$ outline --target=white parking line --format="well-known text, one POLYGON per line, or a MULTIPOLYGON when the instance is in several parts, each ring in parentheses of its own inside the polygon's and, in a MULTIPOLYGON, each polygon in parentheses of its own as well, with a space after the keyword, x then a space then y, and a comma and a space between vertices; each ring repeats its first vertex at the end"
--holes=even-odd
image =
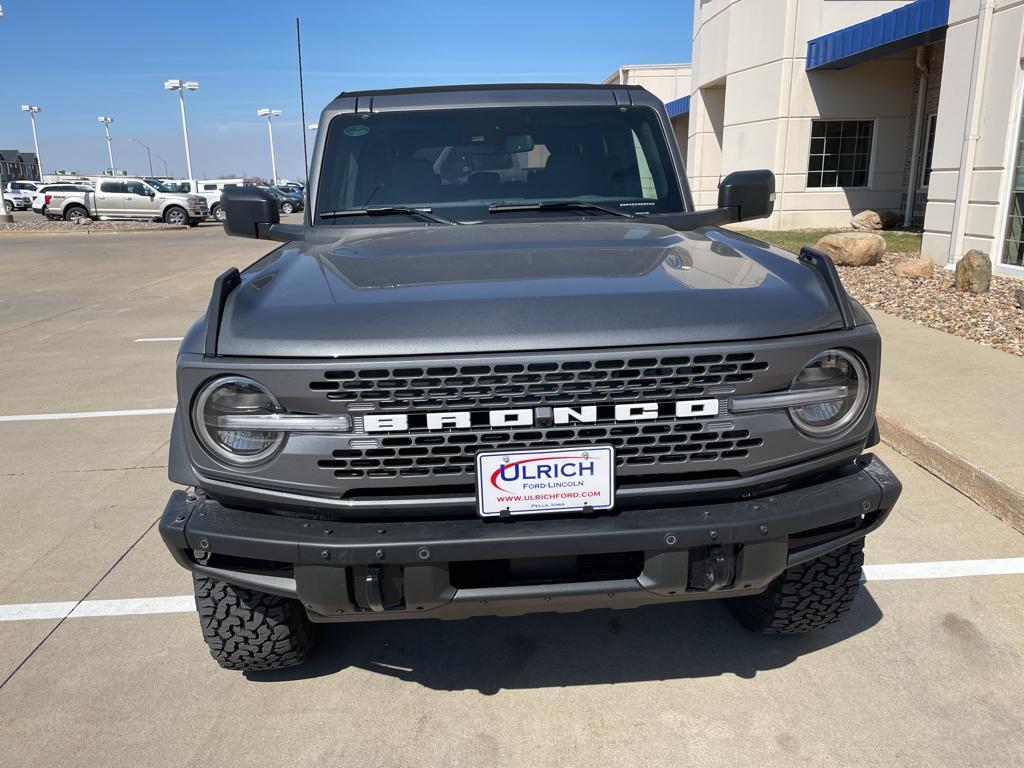
POLYGON ((87 600, 80 603, 68 602, 37 603, 0 605, 0 621, 15 621, 39 619, 53 619, 172 613, 191 612, 195 611, 195 600, 192 594, 168 597, 97 600, 87 600))
POLYGON ((878 581, 947 578, 974 576, 1019 574, 1024 573, 1024 557, 997 559, 949 561, 894 564, 867 565, 863 567, 865 581, 878 581))
POLYGON ((42 421, 131 416, 158 415, 174 414, 175 408, 151 408, 145 409, 56 413, 9 415, 0 415, 0 422, 42 421))
POLYGON ((134 343, 155 342, 173 342, 182 341, 184 337, 153 337, 149 338, 138 338, 134 339, 134 343))
MULTIPOLYGON (((180 613, 195 612, 195 603, 192 594, 163 597, 98 600, 0 605, 0 622, 10 621, 180 613)), ((1024 557, 1015 558, 870 565, 864 566, 864 580, 870 582, 897 580, 950 578, 980 576, 1024 574, 1024 557)))

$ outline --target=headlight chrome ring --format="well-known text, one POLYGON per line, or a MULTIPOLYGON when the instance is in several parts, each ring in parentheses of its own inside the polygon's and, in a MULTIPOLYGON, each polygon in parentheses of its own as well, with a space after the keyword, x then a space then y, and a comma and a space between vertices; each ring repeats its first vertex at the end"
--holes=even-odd
POLYGON ((868 401, 870 392, 870 381, 866 366, 860 357, 851 351, 842 349, 829 349, 818 354, 807 363, 793 380, 790 391, 836 387, 846 387, 847 393, 846 398, 787 409, 790 417, 799 430, 812 437, 824 438, 833 437, 843 432, 862 416, 868 401))
POLYGON ((281 405, 268 389, 254 380, 241 376, 224 376, 212 380, 203 386, 194 400, 191 411, 193 431, 203 448, 214 458, 226 464, 237 466, 252 466, 266 461, 278 452, 286 440, 286 435, 280 432, 218 428, 216 419, 220 416, 243 415, 267 415, 284 412, 281 405))

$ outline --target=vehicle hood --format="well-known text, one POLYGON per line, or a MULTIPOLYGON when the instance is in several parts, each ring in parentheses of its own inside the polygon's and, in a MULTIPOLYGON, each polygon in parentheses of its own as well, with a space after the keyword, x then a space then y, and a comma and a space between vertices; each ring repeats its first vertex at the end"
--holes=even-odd
POLYGON ((681 233, 660 225, 639 222, 586 220, 394 228, 325 245, 303 242, 286 244, 249 268, 225 304, 218 346, 220 355, 271 357, 352 357, 568 349, 743 340, 811 333, 841 328, 841 316, 820 274, 791 254, 734 232, 709 227, 681 233))

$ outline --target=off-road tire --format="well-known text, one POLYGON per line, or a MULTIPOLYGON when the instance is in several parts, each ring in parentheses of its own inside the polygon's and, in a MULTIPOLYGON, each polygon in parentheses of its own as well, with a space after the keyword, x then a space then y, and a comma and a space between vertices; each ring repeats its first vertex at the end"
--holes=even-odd
POLYGON ((310 656, 314 643, 312 627, 302 607, 297 601, 236 586, 202 576, 193 576, 195 599, 202 632, 213 658, 222 668, 243 671, 268 671, 300 665, 310 656))
POLYGON ((849 610, 860 589, 864 542, 863 538, 814 560, 789 568, 773 581, 764 592, 758 595, 726 601, 741 624, 749 630, 766 634, 797 634, 810 632, 830 626, 840 620, 849 610))
POLYGON ((85 218, 89 217, 88 209, 80 205, 73 205, 65 210, 63 216, 66 221, 74 221, 81 218, 85 218))
POLYGON ((182 207, 172 205, 165 210, 163 216, 163 221, 168 224, 186 225, 189 221, 188 213, 182 207))

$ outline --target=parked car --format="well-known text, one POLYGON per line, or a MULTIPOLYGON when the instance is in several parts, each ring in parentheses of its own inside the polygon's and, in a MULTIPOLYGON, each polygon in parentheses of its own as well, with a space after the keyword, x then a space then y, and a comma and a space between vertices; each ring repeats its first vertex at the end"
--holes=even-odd
POLYGON ((5 213, 11 213, 16 210, 26 210, 31 208, 32 200, 31 194, 27 191, 19 188, 4 190, 3 195, 3 202, 5 213))
POLYGON ((11 180, 5 185, 5 189, 9 191, 14 190, 18 190, 27 192, 30 194, 34 193, 44 182, 32 180, 11 180))
MULTIPOLYGON (((274 190, 246 187, 224 190, 227 234, 287 243, 240 272, 232 267, 215 281, 207 312, 187 331, 176 361, 177 406, 169 444, 169 478, 177 484, 160 519, 159 532, 177 562, 192 572, 199 624, 212 656, 224 668, 253 671, 298 665, 311 654, 315 624, 623 608, 722 598, 745 627, 758 633, 791 634, 825 629, 848 615, 861 586, 864 539, 884 523, 901 493, 900 481, 869 449, 880 442, 875 410, 882 355, 880 336, 867 311, 847 294, 828 255, 807 248, 798 256, 724 227, 772 215, 776 178, 767 170, 734 171, 720 182, 716 209, 695 210, 668 114, 660 100, 639 86, 501 85, 343 93, 322 112, 307 223, 282 223, 274 190), (439 148, 454 156, 488 156, 482 163, 440 163, 439 148)), ((759 647, 769 659, 780 651, 775 643, 759 647)), ((412 636, 396 621, 388 632, 412 636)))
POLYGON ((303 197, 277 187, 268 185, 257 185, 256 188, 265 190, 273 196, 278 204, 279 211, 285 214, 289 214, 304 210, 304 202, 303 197))
POLYGON ((59 216, 48 213, 48 204, 53 192, 82 192, 91 191, 91 188, 85 186, 80 184, 72 184, 56 183, 54 184, 44 184, 33 194, 31 207, 34 213, 46 216, 49 218, 60 218, 59 216))
POLYGON ((86 217, 102 219, 138 219, 161 220, 167 223, 196 225, 210 214, 205 200, 201 196, 163 191, 139 178, 120 178, 98 177, 94 180, 95 191, 65 191, 52 193, 47 204, 48 211, 70 221, 86 217))
POLYGON ((301 196, 304 195, 305 189, 304 185, 298 182, 287 182, 276 185, 279 188, 301 196))
POLYGON ((220 202, 223 190, 228 187, 245 185, 244 179, 233 179, 201 180, 196 181, 196 193, 202 195, 207 201, 211 216, 222 223, 226 219, 220 202))

